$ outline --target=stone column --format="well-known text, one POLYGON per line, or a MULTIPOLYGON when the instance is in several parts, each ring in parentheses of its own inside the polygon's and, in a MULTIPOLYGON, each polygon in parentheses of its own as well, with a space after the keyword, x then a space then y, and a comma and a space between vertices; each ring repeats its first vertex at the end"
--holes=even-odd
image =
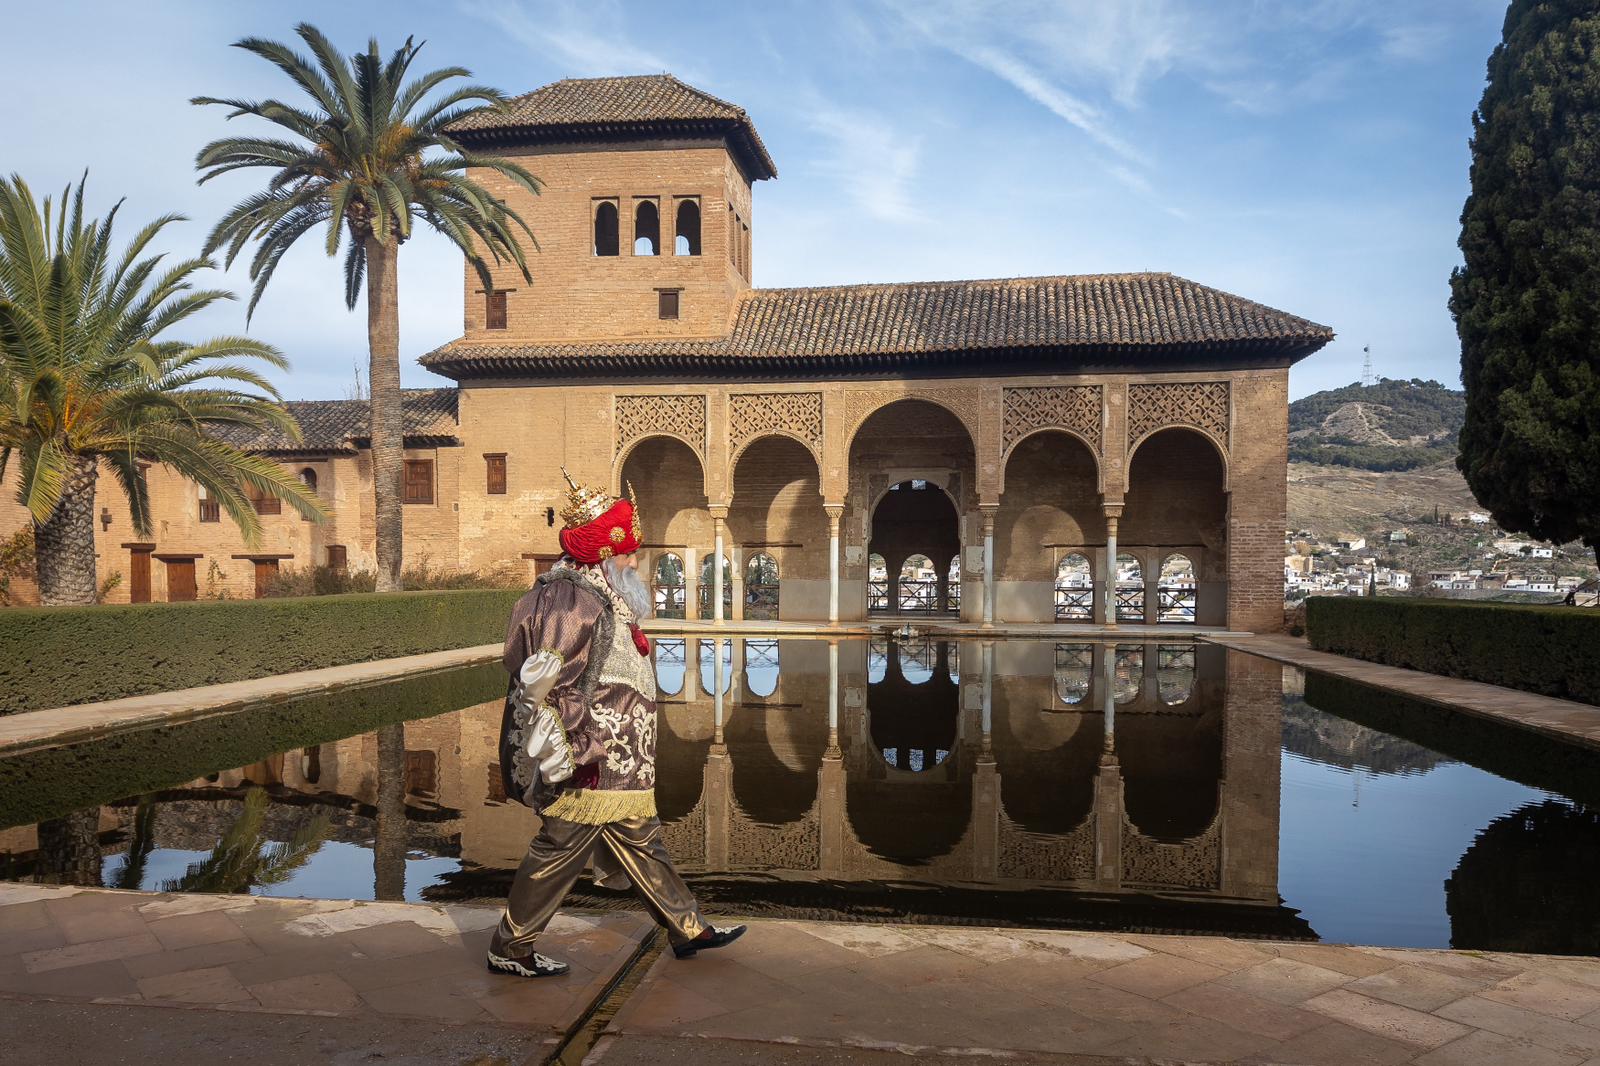
POLYGON ((1104 509, 1106 528, 1106 554, 1104 579, 1105 587, 1105 614, 1102 624, 1114 628, 1117 624, 1117 557, 1118 553, 1117 540, 1118 525, 1122 509, 1121 505, 1106 505, 1104 509))
POLYGON ((714 534, 714 553, 712 563, 712 622, 719 625, 724 622, 724 589, 725 523, 728 511, 727 505, 711 505, 710 512, 713 520, 714 534))
POLYGON ((995 622, 995 579, 994 556, 994 534, 995 518, 998 508, 998 504, 980 504, 983 536, 983 579, 984 583, 983 606, 983 625, 990 628, 995 622))
POLYGON ((985 641, 982 646, 981 677, 981 749, 986 757, 991 751, 994 644, 990 641, 985 641))
POLYGON ((1115 669, 1116 649, 1114 645, 1104 645, 1101 704, 1104 722, 1103 748, 1095 781, 1094 802, 1095 836, 1095 882, 1102 888, 1120 887, 1122 858, 1123 787, 1115 747, 1115 669))
POLYGON ((714 714, 714 743, 721 746, 724 742, 724 725, 725 713, 723 663, 722 664, 723 641, 719 639, 711 642, 712 651, 714 714))
POLYGON ((844 510, 844 503, 826 503, 824 507, 828 518, 829 534, 829 605, 828 622, 837 625, 840 619, 840 542, 842 517, 844 510))
POLYGON ((829 670, 828 705, 828 733, 827 756, 837 758, 840 754, 838 738, 839 690, 839 648, 836 641, 830 641, 828 650, 829 670))
POLYGON ((733 621, 743 621, 746 595, 743 552, 735 545, 730 551, 730 572, 728 576, 732 585, 731 608, 733 621))

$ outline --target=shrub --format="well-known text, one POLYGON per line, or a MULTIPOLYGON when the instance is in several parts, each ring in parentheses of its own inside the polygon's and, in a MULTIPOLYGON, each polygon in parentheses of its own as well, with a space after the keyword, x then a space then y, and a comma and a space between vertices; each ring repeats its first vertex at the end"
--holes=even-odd
POLYGON ((1312 648, 1376 662, 1600 705, 1600 610, 1429 599, 1313 597, 1307 601, 1307 631, 1312 648))
POLYGON ((521 592, 512 588, 251 600, 231 600, 65 608, 18 608, 0 612, 0 714, 70 705, 501 641, 510 609, 521 592))
MULTIPOLYGON (((376 575, 374 571, 314 566, 308 568, 284 570, 270 582, 262 594, 267 597, 321 596, 375 591, 376 575)), ((403 585, 407 590, 525 589, 527 584, 526 567, 511 564, 487 571, 436 570, 424 559, 403 573, 403 585)))

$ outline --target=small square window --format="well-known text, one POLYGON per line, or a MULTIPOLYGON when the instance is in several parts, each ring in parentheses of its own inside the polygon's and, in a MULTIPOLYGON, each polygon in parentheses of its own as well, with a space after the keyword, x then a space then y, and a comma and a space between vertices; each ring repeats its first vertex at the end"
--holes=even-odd
POLYGON ((658 315, 661 320, 677 320, 679 316, 679 290, 658 290, 658 315))
POLYGON ((327 563, 328 569, 339 571, 347 570, 347 548, 343 545, 328 545, 326 549, 327 563))
POLYGON ((489 330, 505 330, 507 326, 507 290, 494 290, 486 293, 485 328, 489 330))

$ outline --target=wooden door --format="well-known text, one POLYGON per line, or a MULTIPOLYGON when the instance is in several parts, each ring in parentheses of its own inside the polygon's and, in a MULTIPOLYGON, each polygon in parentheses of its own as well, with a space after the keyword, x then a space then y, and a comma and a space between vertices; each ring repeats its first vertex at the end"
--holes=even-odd
POLYGON ((172 602, 185 602, 197 600, 196 566, 194 559, 172 559, 166 561, 168 600, 172 602))
POLYGON ((279 562, 275 559, 258 559, 254 561, 255 585, 255 598, 261 598, 265 596, 270 585, 277 578, 279 571, 279 562))
POLYGON ((151 550, 147 548, 130 548, 130 603, 147 603, 151 601, 151 550))

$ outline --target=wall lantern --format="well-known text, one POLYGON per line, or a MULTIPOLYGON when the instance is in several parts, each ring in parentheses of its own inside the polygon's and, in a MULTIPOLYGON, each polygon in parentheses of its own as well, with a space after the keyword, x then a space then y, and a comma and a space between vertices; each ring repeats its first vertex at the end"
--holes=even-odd
POLYGON ((100 516, 100 520, 103 530, 108 532, 113 520, 113 516, 108 507, 103 507, 100 516))
POLYGON ((553 527, 555 523, 555 511, 553 507, 547 507, 546 511, 547 525, 553 527))

